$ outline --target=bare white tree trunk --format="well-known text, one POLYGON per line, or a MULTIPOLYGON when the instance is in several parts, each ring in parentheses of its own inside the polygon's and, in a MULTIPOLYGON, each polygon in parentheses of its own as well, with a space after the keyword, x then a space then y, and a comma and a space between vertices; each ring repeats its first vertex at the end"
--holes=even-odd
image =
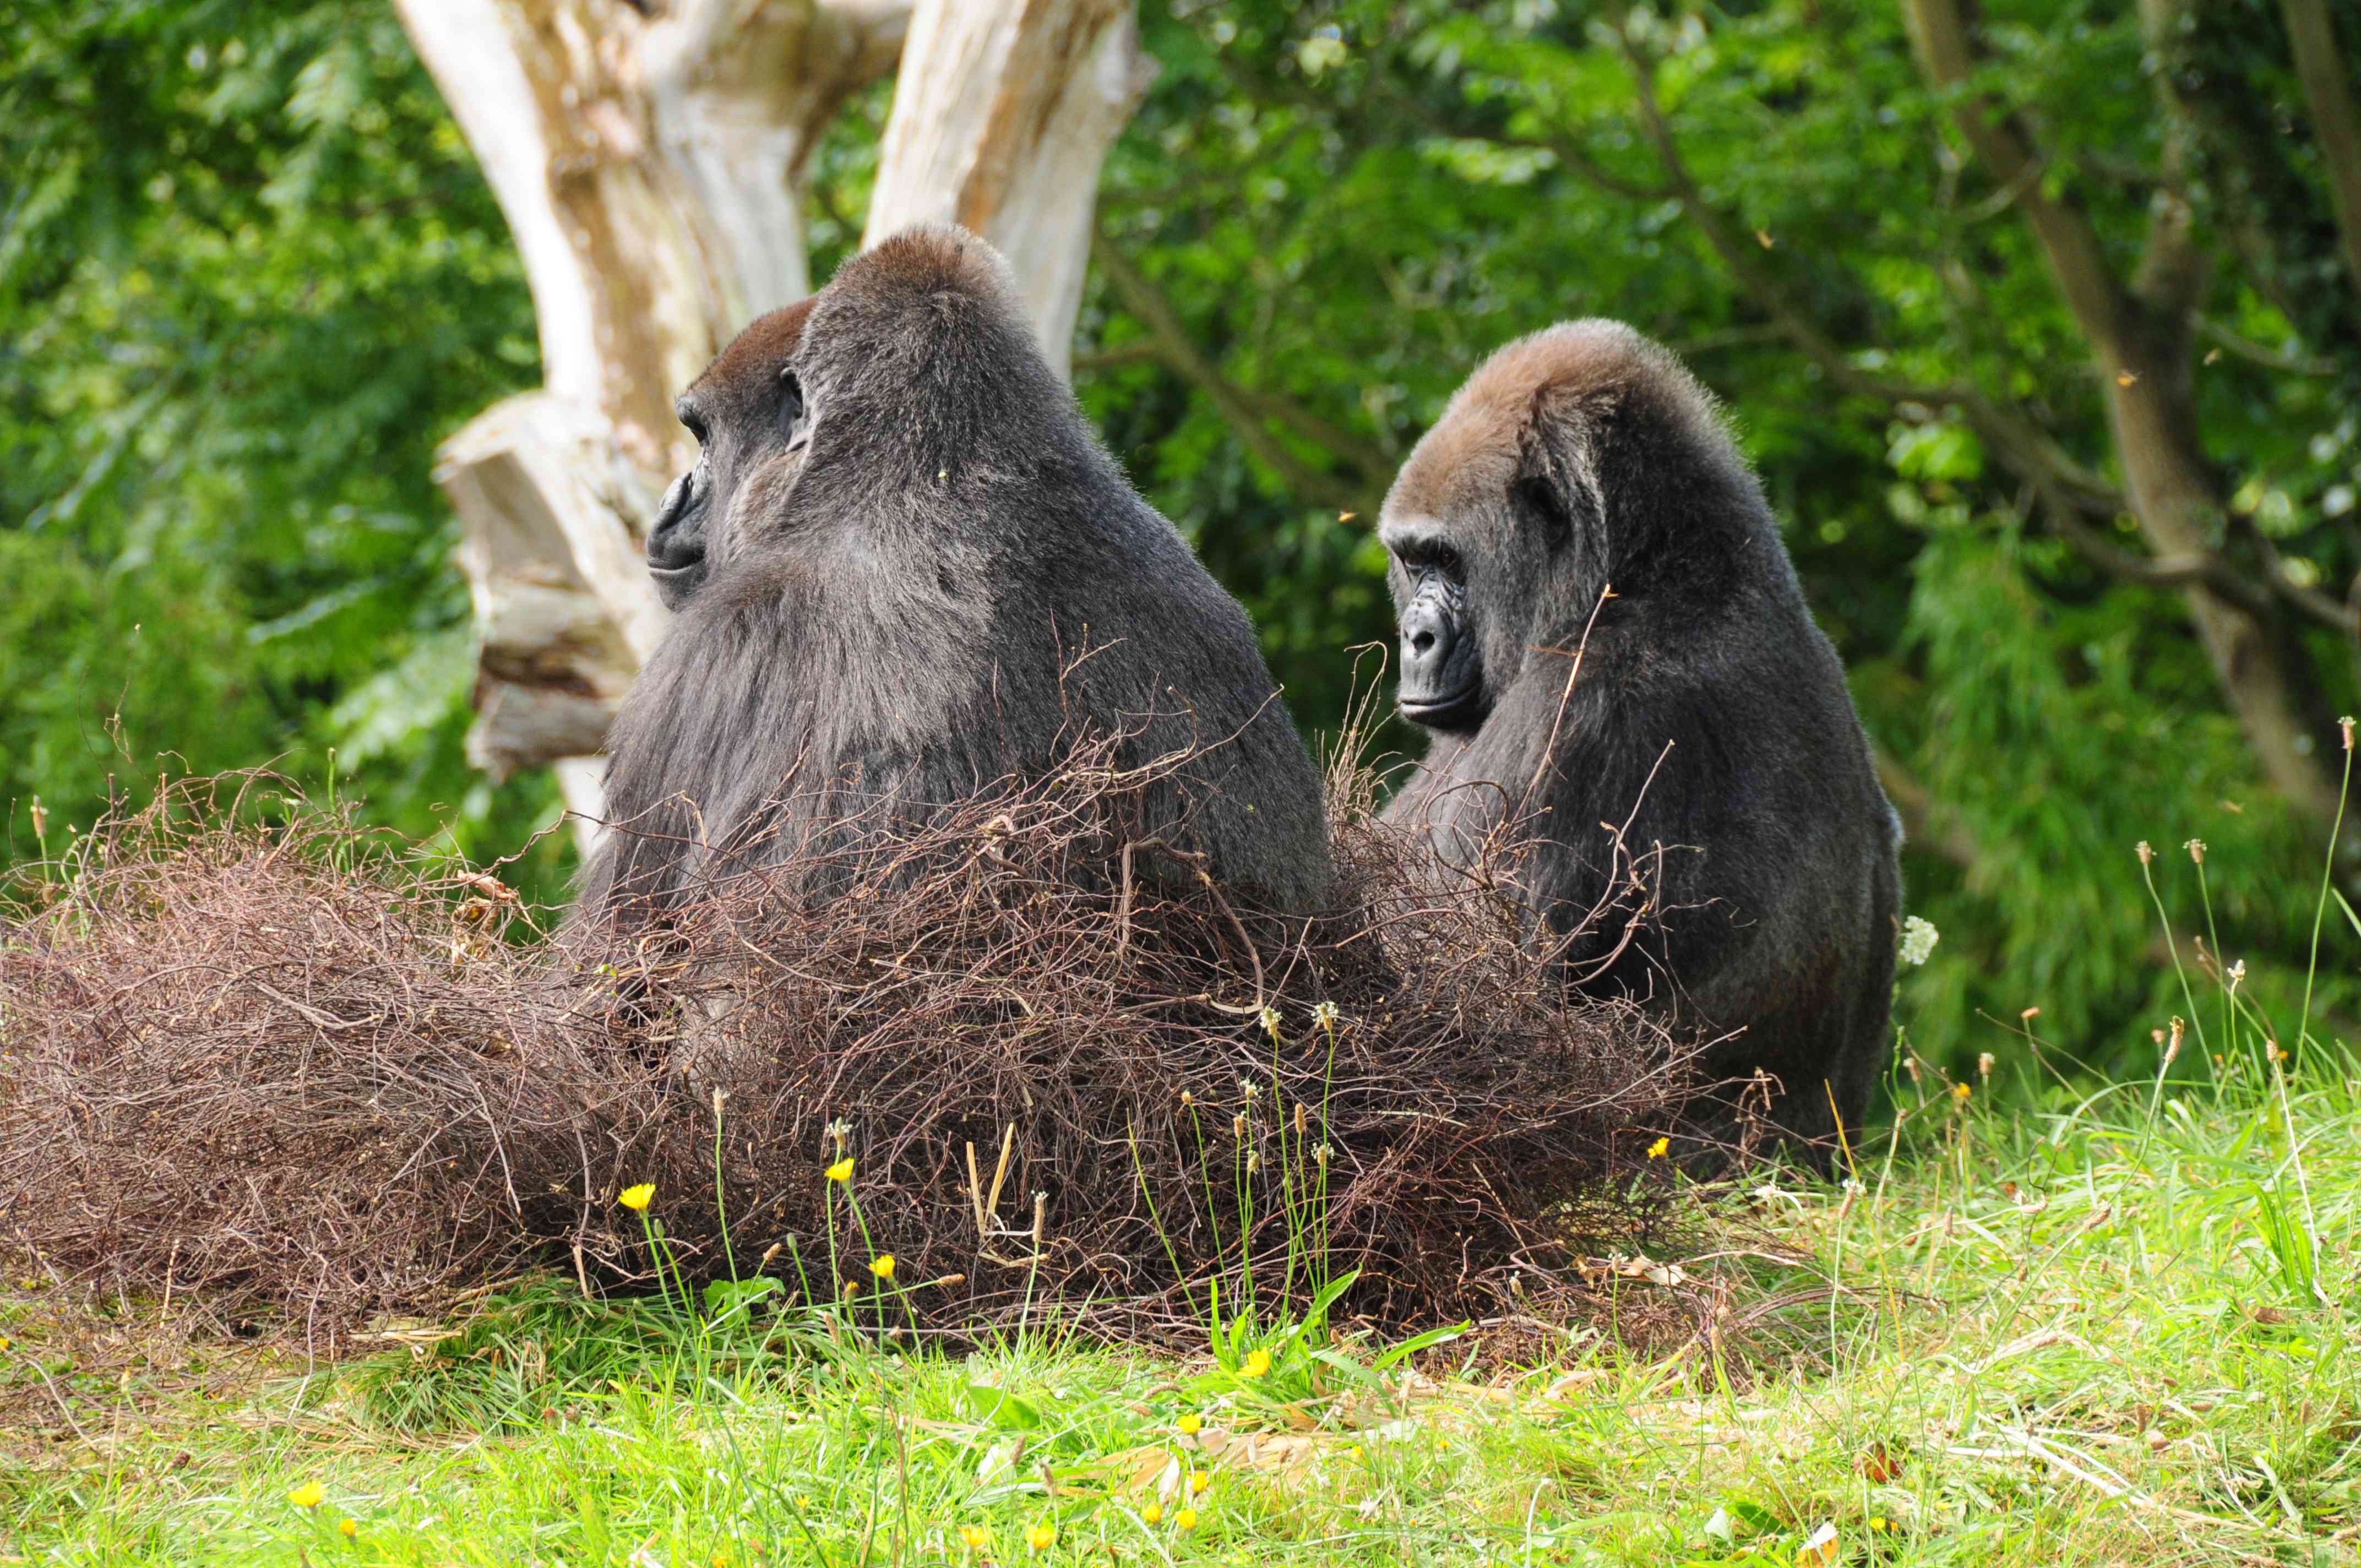
POLYGON ((863 238, 864 247, 918 222, 955 222, 984 236, 1009 258, 1050 361, 1062 378, 1070 368, 1071 337, 1088 261, 1098 180, 1107 148, 1128 119, 1155 71, 1139 49, 1132 0, 1027 0, 1019 5, 974 0, 921 0, 913 16, 863 238))
POLYGON ((1149 77, 1126 0, 395 0, 404 25, 478 158, 515 236, 534 298, 545 385, 494 406, 445 443, 436 474, 461 519, 481 654, 471 759, 496 775, 552 762, 577 812, 598 815, 597 752, 615 707, 664 624, 642 560, 645 532, 667 478, 692 460, 693 445, 671 416, 671 400, 746 321, 808 292, 802 181, 811 148, 850 93, 902 62, 866 239, 928 218, 961 221, 1008 252, 1053 362, 1063 369, 1086 263, 1099 167, 1149 77))

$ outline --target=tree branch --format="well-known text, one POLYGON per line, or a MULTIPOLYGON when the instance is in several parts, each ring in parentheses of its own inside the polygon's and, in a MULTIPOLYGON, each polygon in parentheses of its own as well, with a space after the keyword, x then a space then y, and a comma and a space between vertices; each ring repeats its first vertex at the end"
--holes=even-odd
POLYGON ((2239 576, 2222 556, 2210 552, 2193 552, 2167 556, 2144 556, 2121 549, 2080 516, 2076 508, 2062 499, 2045 495, 2043 515, 2054 532, 2089 563, 2117 580, 2158 587, 2183 587, 2201 584, 2253 613, 2268 613, 2272 606, 2268 591, 2239 576))
POLYGON ((1894 381, 1863 372, 1795 302, 1759 260, 1759 247, 1751 247, 1712 206, 1685 163, 1654 90, 1654 65, 1627 32, 1615 34, 1633 75, 1642 123, 1666 172, 1671 192, 1738 282, 1789 338, 1844 391, 1895 403, 1955 408, 2014 471, 2045 488, 2070 496, 2085 513, 2112 517, 2125 508, 2120 492, 2099 475, 2075 461, 2034 421, 1966 385, 1926 386, 1894 381))
POLYGON ((2340 374, 2340 367, 2332 361, 2305 354, 2297 349, 2275 350, 2245 337, 2227 327, 2202 314, 2194 318, 2200 334, 2224 350, 2273 372, 2319 378, 2332 377, 2340 374))
MULTIPOLYGON (((1905 0, 1905 14, 1927 78, 1936 86, 1963 94, 1953 116, 1971 148, 2001 186, 2016 188, 2040 159, 2025 129, 1987 100, 1964 93, 1975 63, 1964 17, 1957 0, 1905 0)), ((2023 183, 2016 203, 2038 238, 2054 277, 2074 313, 2113 361, 2121 357, 2116 348, 2126 329, 2123 296, 2094 231, 2078 207, 2050 198, 2035 180, 2023 183)))
POLYGON ((2356 114, 2345 60, 2339 49, 2331 16, 2323 0, 2280 0, 2280 9, 2288 30, 2296 69, 2312 123, 2345 252, 2350 287, 2361 296, 2361 114, 2356 114))
POLYGON ((2270 587, 2284 602, 2320 623, 2350 635, 2356 635, 2356 618, 2345 600, 2299 583, 2290 574, 2274 543, 2249 520, 2241 521, 2241 531, 2249 538, 2263 560, 2270 587))
POLYGON ((1147 340, 1139 340, 1109 348, 1079 354, 1074 356, 1071 368, 1077 378, 1088 373, 1100 372, 1144 363, 1163 363, 1164 356, 1156 344, 1147 340))
POLYGON ((1413 95, 1383 90, 1380 102, 1444 137, 1549 152, 1565 168, 1588 183, 1613 195, 1638 202, 1659 202, 1675 197, 1677 192, 1672 185, 1644 185, 1607 170, 1570 137, 1554 129, 1541 136, 1520 136, 1501 131, 1469 126, 1452 119, 1413 95))
POLYGON ((1269 428, 1275 421, 1302 430, 1306 422, 1325 425, 1282 399, 1237 387, 1192 341, 1176 310, 1102 232, 1093 241, 1093 251, 1120 304, 1148 331, 1147 345, 1163 364, 1206 395, 1252 454, 1271 468, 1287 487, 1303 499, 1335 510, 1374 511, 1371 493, 1389 467, 1381 455, 1362 444, 1370 461, 1340 453, 1359 473, 1353 479, 1316 470, 1295 455, 1269 428))
POLYGON ((1949 861, 1966 871, 1974 871, 1982 859, 1981 846, 1955 810, 1937 800, 1890 751, 1872 740, 1872 760, 1884 793, 1902 819, 1909 844, 1949 861))
MULTIPOLYGON (((2157 559, 2142 571, 2192 569, 2185 587, 2190 615, 2228 707, 2237 716, 2261 767, 2285 799, 2322 825, 2340 818, 2343 793, 2325 765, 2307 679, 2289 661, 2301 655, 2276 624, 2279 600, 2316 614, 2302 590, 2268 554, 2271 598, 2258 603, 2251 590, 2225 586, 2209 541, 2224 518, 2220 478, 2203 451, 2192 376, 2194 315, 2205 272, 2187 203, 2167 189, 2157 208, 2146 254, 2129 285, 2114 273, 2088 215, 2070 202, 2050 198, 2037 181, 2024 188, 2016 203, 2068 306, 2103 368, 2103 395, 2134 512, 2157 559)), ((2043 156, 2026 126, 1970 86, 1977 63, 1961 0, 1903 0, 1916 51, 1929 84, 1954 94, 1953 119, 1993 178, 2011 186, 2043 156)), ((2169 176, 2186 160, 2190 126, 2167 82, 2153 85, 2165 125, 2165 168, 2169 176)), ((2140 0, 2144 29, 2152 50, 2175 21, 2180 0, 2140 0)), ((2104 541, 2074 533, 2068 509, 2051 508, 2053 519, 2087 555, 2104 541)))

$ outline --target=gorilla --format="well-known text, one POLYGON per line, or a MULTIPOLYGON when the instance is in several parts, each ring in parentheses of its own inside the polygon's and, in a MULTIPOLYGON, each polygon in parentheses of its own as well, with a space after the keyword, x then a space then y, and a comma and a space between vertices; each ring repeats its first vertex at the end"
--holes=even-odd
POLYGON ((1741 1079, 1769 1075, 1771 1126, 1804 1141, 1859 1129, 1885 1054, 1900 896, 1900 823, 1883 795, 1834 648, 1814 624, 1769 508, 1708 394, 1670 353, 1620 323, 1594 320, 1560 324, 1505 345, 1471 376, 1401 468, 1380 514, 1400 638, 1400 712, 1432 733, 1429 751, 1384 815, 1431 848, 1441 867, 1472 868, 1497 844, 1516 857, 1512 879, 1541 938, 1560 944, 1568 982, 1583 995, 1627 997, 1708 1043, 1701 1067, 1720 1086, 1693 1111, 1691 1132, 1716 1143, 1736 1133, 1741 1079))
POLYGON ((668 490, 647 547, 650 570, 677 617, 628 696, 609 738, 609 832, 584 869, 582 908, 650 920, 719 878, 854 842, 867 824, 909 824, 1045 776, 1091 735, 1114 743, 1117 766, 1146 771, 1139 827, 1266 909, 1311 910, 1326 895, 1331 872, 1320 776, 1279 695, 1243 609, 1211 578, 1172 525, 1133 491, 1038 349, 1004 258, 974 235, 950 226, 909 229, 849 262, 817 296, 752 323, 677 401, 702 455, 668 490))

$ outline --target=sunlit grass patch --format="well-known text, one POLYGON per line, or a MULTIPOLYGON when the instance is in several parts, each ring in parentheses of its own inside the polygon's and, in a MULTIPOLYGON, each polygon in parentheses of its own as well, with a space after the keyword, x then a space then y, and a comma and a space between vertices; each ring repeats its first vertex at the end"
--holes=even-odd
MULTIPOLYGON (((1737 1257, 1689 1260, 1728 1285, 1728 1332, 1648 1355, 1593 1334, 1523 1368, 1480 1362, 1488 1330, 1378 1372, 1384 1343, 1320 1343, 1365 1375, 1313 1361, 1291 1387, 1231 1364, 1088 1349, 1043 1332, 962 1355, 801 1332, 697 1344, 655 1301, 586 1305, 569 1280, 535 1285, 437 1341, 120 1424, 104 1446, 56 1445, 0 1482, 0 1524, 20 1558, 87 1563, 489 1563, 1231 1562, 2052 1563, 2343 1561, 2361 1523, 2361 1398, 2350 1349, 2351 1239, 2361 1216, 2361 1156, 2349 1140, 2361 1074, 2323 1051, 2279 1097, 2170 1081, 2149 1124, 2147 1084, 2021 1106, 1955 1103, 1939 1084, 1891 1143, 1863 1152, 1859 1187, 1765 1173, 1719 1203, 1718 1236, 1737 1257), (2257 1195, 2301 1152, 2321 1243, 2310 1288, 2284 1269, 2257 1195)), ((80 1420, 105 1422, 104 1400, 83 1398, 80 1420)))

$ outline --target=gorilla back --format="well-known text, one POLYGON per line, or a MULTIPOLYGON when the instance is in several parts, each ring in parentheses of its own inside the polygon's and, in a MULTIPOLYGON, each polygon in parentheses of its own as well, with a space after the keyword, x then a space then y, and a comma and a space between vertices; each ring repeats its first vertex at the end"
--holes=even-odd
MULTIPOLYGON (((1670 354, 1620 323, 1594 320, 1554 327, 1504 347, 1477 370, 1411 455, 1389 495, 1380 521, 1401 629, 1400 711, 1433 732, 1429 753, 1386 815, 1426 838, 1444 863, 1466 865, 1493 835, 1520 844, 1517 880, 1582 992, 1636 997, 1713 1044, 1703 1064, 1714 1080, 1773 1076, 1772 1124, 1807 1139, 1859 1126, 1884 1055, 1899 905, 1898 823, 1883 795, 1834 649, 1814 624, 1767 504, 1705 392, 1670 354)), ((1724 1090, 1701 1118, 1714 1136, 1731 1131, 1733 1091, 1724 1090)))
POLYGON ((584 872, 584 908, 644 918, 738 869, 786 866, 885 820, 906 823, 1044 776, 1084 737, 1117 738, 1119 763, 1150 770, 1140 826, 1267 904, 1303 909, 1325 897, 1329 867, 1319 775, 1280 702, 1243 609, 1208 576, 1171 525, 1132 491, 1037 349, 1002 258, 964 230, 923 227, 899 235, 848 263, 822 293, 750 325, 679 400, 679 413, 702 447, 697 466, 672 487, 649 546, 651 568, 679 617, 630 695, 609 741, 609 832, 584 872))

